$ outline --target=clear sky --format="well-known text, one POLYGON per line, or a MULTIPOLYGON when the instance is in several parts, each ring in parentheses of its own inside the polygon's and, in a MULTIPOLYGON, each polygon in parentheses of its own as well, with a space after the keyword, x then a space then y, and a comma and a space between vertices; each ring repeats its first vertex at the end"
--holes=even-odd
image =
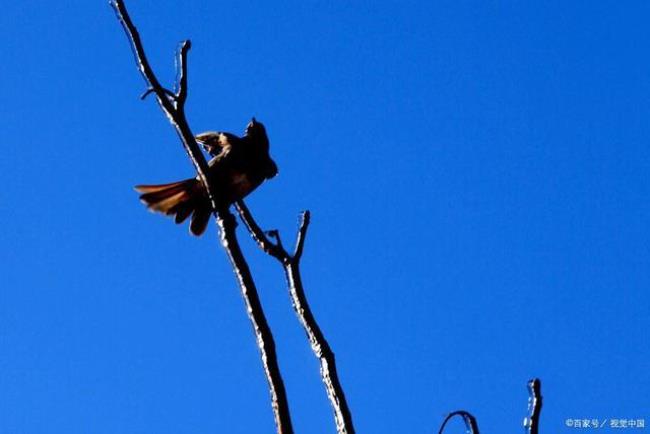
MULTIPOLYGON (((264 228, 279 228, 288 242, 293 236, 300 209, 314 213, 303 262, 304 282, 313 309, 333 347, 359 434, 434 433, 446 412, 461 408, 474 412, 484 433, 518 433, 526 410, 528 378, 541 377, 545 401, 541 425, 542 434, 572 433, 564 419, 650 419, 649 372, 650 278, 650 5, 646 2, 467 2, 305 1, 271 2, 128 0, 129 7, 159 77, 170 86, 175 74, 173 56, 178 41, 190 37, 188 118, 194 131, 221 130, 240 133, 253 115, 266 124, 280 175, 257 190, 247 202, 264 228)), ((168 219, 146 212, 131 187, 136 184, 166 182, 193 176, 192 168, 176 136, 153 100, 137 100, 145 88, 122 30, 106 1, 49 1, 5 2, 2 15, 0 204, 0 433, 157 433, 271 433, 274 429, 265 381, 248 319, 230 266, 212 227, 198 240, 168 219)), ((318 375, 318 367, 291 308, 280 265, 261 253, 241 228, 239 232, 275 336, 297 433, 334 433, 330 409, 318 375)), ((449 432, 463 432, 455 422, 449 432)))

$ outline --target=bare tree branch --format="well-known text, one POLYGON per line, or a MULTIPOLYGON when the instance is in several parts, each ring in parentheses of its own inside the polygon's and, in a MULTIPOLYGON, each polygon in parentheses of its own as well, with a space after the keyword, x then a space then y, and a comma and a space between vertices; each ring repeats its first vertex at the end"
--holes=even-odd
POLYGON ((293 432, 286 393, 278 364, 274 340, 269 326, 264 314, 256 287, 253 280, 250 270, 241 250, 235 234, 236 222, 234 216, 228 212, 224 217, 218 217, 220 227, 221 241, 233 265, 246 306, 249 317, 253 326, 264 369, 269 385, 273 410, 278 434, 289 434, 293 432))
MULTIPOLYGON (((183 145, 207 191, 214 210, 217 208, 211 187, 207 177, 208 165, 186 121, 184 111, 184 104, 178 104, 178 101, 172 102, 168 96, 170 92, 161 86, 146 57, 140 36, 130 17, 122 0, 111 0, 110 4, 114 9, 118 18, 124 29, 131 44, 137 65, 148 86, 148 93, 155 93, 158 103, 181 139, 183 145)), ((185 64, 185 58, 190 47, 189 41, 184 41, 182 45, 184 49, 179 50, 178 56, 180 57, 179 64, 185 64)), ((179 89, 178 95, 187 93, 186 87, 187 83, 185 74, 180 75, 178 85, 179 89), (181 86, 185 87, 184 91, 181 86)))
POLYGON ((306 334, 313 352, 319 360, 321 377, 334 413, 337 430, 338 434, 351 434, 355 432, 350 411, 338 375, 335 357, 315 318, 307 301, 302 282, 299 267, 310 219, 310 211, 303 211, 297 235, 294 254, 290 255, 281 244, 278 231, 272 231, 266 232, 277 241, 271 241, 257 223, 243 201, 237 201, 235 206, 252 237, 263 251, 275 258, 282 264, 284 270, 293 307, 306 334))
POLYGON ((181 41, 177 54, 176 62, 177 70, 177 92, 175 96, 176 108, 183 108, 187 98, 187 53, 191 47, 191 43, 189 40, 181 41))
POLYGON ((297 262, 301 259, 302 255, 308 227, 310 222, 311 214, 310 216, 310 211, 306 210, 301 215, 301 219, 298 232, 296 239, 296 245, 294 251, 293 257, 295 262, 297 262))
POLYGON ((528 405, 529 415, 524 420, 524 426, 529 434, 538 434, 539 422, 540 414, 542 406, 541 385, 541 380, 534 378, 527 383, 529 394, 528 405))
POLYGON ((250 270, 241 251, 236 235, 236 221, 227 208, 217 206, 212 186, 207 175, 208 165, 190 129, 185 116, 184 106, 187 96, 187 54, 191 46, 190 41, 181 42, 177 55, 177 92, 174 94, 162 87, 149 64, 138 32, 131 19, 122 0, 111 0, 110 4, 113 8, 129 39, 138 68, 148 85, 148 89, 142 97, 154 92, 159 105, 178 134, 188 155, 192 162, 212 204, 212 210, 220 231, 221 242, 233 266, 256 338, 264 370, 269 386, 276 427, 279 434, 292 434, 293 431, 285 388, 279 369, 273 336, 266 320, 250 270))
MULTIPOLYGON (((142 100, 146 99, 147 96, 155 92, 155 89, 152 88, 148 88, 140 97, 141 101, 142 100)), ((167 89, 163 89, 163 93, 164 92, 171 98, 175 100, 177 95, 167 89)))
POLYGON ((443 434, 445 428, 447 424, 453 417, 458 416, 462 417, 466 427, 468 434, 480 434, 478 426, 476 419, 473 415, 466 411, 462 410, 458 410, 448 414, 441 425, 438 434, 443 434))
MULTIPOLYGON (((539 420, 542 406, 541 385, 541 381, 535 377, 528 382, 529 397, 528 404, 529 414, 524 420, 524 427, 526 428, 527 434, 538 434, 539 420)), ((462 416, 467 428, 468 434, 479 434, 478 426, 475 418, 469 413, 462 410, 461 410, 450 413, 444 420, 439 430, 439 434, 443 434, 447 422, 455 416, 462 416)))

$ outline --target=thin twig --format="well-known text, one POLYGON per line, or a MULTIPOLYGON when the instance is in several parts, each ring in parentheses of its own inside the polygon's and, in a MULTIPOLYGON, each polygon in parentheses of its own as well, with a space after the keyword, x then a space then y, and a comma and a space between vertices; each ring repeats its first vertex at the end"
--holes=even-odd
POLYGON ((235 206, 242 220, 249 231, 253 239, 264 252, 272 256, 282 262, 286 256, 287 257, 286 251, 275 243, 271 242, 267 237, 265 233, 258 225, 250 212, 250 211, 243 201, 237 201, 235 206))
POLYGON ((177 78, 178 88, 175 97, 176 107, 184 107, 187 97, 187 53, 191 47, 191 43, 188 39, 180 43, 177 55, 177 78))
POLYGON ((239 283, 240 289, 246 305, 248 315, 253 327, 270 391, 273 411, 278 434, 292 434, 293 431, 284 384, 278 366, 274 340, 263 311, 250 269, 242 253, 236 237, 236 221, 227 208, 218 207, 208 176, 208 165, 190 129, 185 116, 184 107, 187 96, 187 54, 191 46, 190 41, 182 42, 177 54, 177 67, 178 71, 177 93, 170 98, 170 92, 161 86, 147 60, 139 34, 130 17, 122 0, 111 0, 111 4, 130 41, 137 65, 149 88, 145 94, 154 93, 161 108, 177 132, 187 153, 196 169, 199 178, 204 185, 212 206, 212 210, 220 230, 221 242, 228 255, 239 283))
POLYGON ((529 415, 524 420, 524 426, 528 434, 538 434, 540 414, 542 406, 541 386, 541 382, 538 378, 534 378, 529 381, 527 385, 529 393, 528 405, 529 415))
POLYGON ((458 410, 448 414, 441 425, 438 434, 443 434, 445 428, 447 424, 453 417, 458 416, 462 417, 466 427, 468 434, 480 434, 478 426, 476 419, 473 415, 466 411, 462 410, 458 410))
POLYGON ((277 231, 270 231, 269 236, 275 237, 276 242, 271 241, 257 223, 243 201, 237 201, 235 206, 252 237, 263 251, 275 258, 282 264, 284 270, 293 307, 306 334, 313 352, 319 360, 321 377, 334 413, 335 422, 338 434, 351 434, 355 432, 349 407, 339 379, 334 355, 315 318, 307 301, 302 282, 299 265, 303 250, 310 219, 310 211, 303 211, 296 239, 296 246, 293 255, 289 254, 282 245, 277 231))
POLYGON ((301 259, 302 255, 307 232, 311 217, 310 212, 307 210, 302 213, 298 232, 296 240, 296 245, 294 251, 293 258, 296 263, 301 259))
MULTIPOLYGON (((153 93, 155 93, 155 89, 151 88, 148 88, 140 97, 141 101, 142 100, 146 99, 147 96, 153 93)), ((167 89, 163 89, 163 91, 166 95, 174 100, 175 100, 177 96, 172 92, 167 89)))

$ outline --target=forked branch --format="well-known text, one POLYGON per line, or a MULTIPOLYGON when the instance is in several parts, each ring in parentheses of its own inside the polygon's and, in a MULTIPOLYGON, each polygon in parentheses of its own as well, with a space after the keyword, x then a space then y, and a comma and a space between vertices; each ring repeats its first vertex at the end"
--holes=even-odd
POLYGON ((278 260, 283 266, 293 307, 306 334, 313 352, 320 362, 320 373, 331 405, 333 409, 338 434, 354 434, 354 428, 351 413, 342 387, 338 375, 334 353, 331 349, 315 318, 307 301, 302 282, 299 266, 310 221, 310 211, 304 211, 301 216, 293 254, 289 254, 280 241, 278 231, 263 232, 242 200, 236 204, 237 211, 248 229, 252 237, 263 251, 278 260), (274 243, 267 234, 275 239, 274 243))
POLYGON ((124 29, 131 44, 137 66, 149 87, 143 96, 154 93, 158 103, 179 136, 188 155, 192 162, 212 204, 212 210, 220 231, 221 242, 231 262, 239 284, 249 318, 253 327, 264 370, 269 386, 276 427, 279 434, 292 434, 293 432, 285 389, 279 369, 273 336, 266 320, 250 270, 241 251, 236 235, 236 221, 228 209, 218 207, 208 176, 208 164, 197 143, 186 120, 184 107, 187 96, 187 54, 191 46, 190 41, 181 42, 176 58, 177 66, 177 92, 173 93, 161 86, 148 61, 138 32, 131 19, 122 0, 111 0, 110 3, 124 29))

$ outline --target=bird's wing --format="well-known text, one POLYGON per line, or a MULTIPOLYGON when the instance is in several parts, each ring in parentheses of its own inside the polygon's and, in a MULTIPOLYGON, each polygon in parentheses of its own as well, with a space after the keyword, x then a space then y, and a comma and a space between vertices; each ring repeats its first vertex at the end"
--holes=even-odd
POLYGON ((229 133, 209 131, 199 134, 195 137, 197 142, 202 145, 202 146, 206 152, 215 157, 223 153, 227 153, 233 145, 234 147, 242 140, 238 137, 229 133))

